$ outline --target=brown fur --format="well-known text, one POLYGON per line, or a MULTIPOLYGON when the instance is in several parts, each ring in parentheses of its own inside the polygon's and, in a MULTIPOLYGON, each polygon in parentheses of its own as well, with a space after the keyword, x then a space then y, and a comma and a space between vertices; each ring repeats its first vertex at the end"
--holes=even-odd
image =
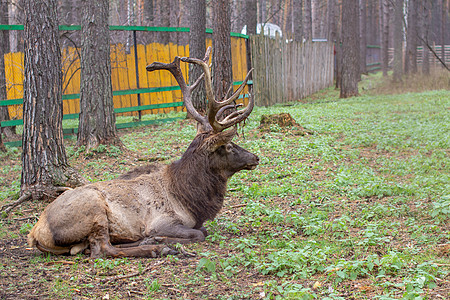
POLYGON ((65 192, 47 207, 28 236, 29 244, 43 251, 58 254, 68 253, 75 254, 90 246, 92 258, 103 255, 112 256, 133 256, 154 257, 156 253, 172 253, 163 245, 146 245, 154 238, 171 243, 181 243, 203 241, 205 237, 204 221, 215 217, 222 207, 228 178, 242 169, 253 169, 258 163, 258 157, 230 142, 234 134, 229 132, 212 133, 212 132, 198 134, 180 159, 169 165, 151 165, 134 169, 114 180, 94 183, 65 192), (138 242, 139 246, 119 248, 111 245, 138 242))

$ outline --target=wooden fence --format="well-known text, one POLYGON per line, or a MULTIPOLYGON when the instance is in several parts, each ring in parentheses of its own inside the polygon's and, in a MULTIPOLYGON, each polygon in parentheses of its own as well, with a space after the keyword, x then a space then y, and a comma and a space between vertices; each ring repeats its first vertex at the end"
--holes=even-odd
MULTIPOLYGON (((171 62, 175 56, 189 56, 189 45, 182 46, 171 43, 167 44, 152 43, 147 45, 137 45, 136 53, 133 46, 128 52, 124 44, 111 44, 111 53, 113 97, 115 112, 121 115, 137 115, 139 111, 143 114, 152 113, 159 113, 182 109, 183 105, 181 92, 173 76, 168 72, 163 71, 150 73, 144 68, 153 61, 171 62), (136 55, 137 57, 137 72, 136 69, 136 55)), ((9 113, 12 121, 2 121, 2 126, 20 125, 22 116, 23 78, 23 64, 24 58, 22 53, 7 53, 5 57, 5 71, 7 94, 7 99, 0 99, 0 104, 4 105, 8 104, 9 113)), ((65 119, 77 118, 79 111, 80 71, 79 49, 67 47, 62 50, 63 78, 63 111, 65 119)), ((247 72, 246 47, 245 39, 241 37, 231 37, 232 43, 232 65, 233 79, 236 85, 243 81, 247 72)), ((184 77, 188 80, 188 65, 182 62, 181 66, 184 77)), ((211 45, 212 41, 208 38, 207 45, 211 45)))
POLYGON ((252 67, 255 69, 253 77, 253 91, 255 95, 255 104, 261 106, 269 106, 273 104, 299 100, 317 91, 333 84, 334 56, 333 43, 329 42, 307 42, 303 43, 288 41, 283 37, 271 38, 260 35, 250 36, 252 59, 252 67))

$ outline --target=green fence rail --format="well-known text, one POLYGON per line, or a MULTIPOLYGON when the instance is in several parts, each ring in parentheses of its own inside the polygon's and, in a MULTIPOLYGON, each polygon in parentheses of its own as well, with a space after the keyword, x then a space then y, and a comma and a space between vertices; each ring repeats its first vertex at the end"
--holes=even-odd
MULTIPOLYGON (((163 27, 141 26, 128 26, 110 25, 109 28, 112 31, 132 31, 155 32, 190 32, 190 27, 163 27)), ((81 25, 59 25, 59 31, 72 31, 81 30, 81 25)), ((0 25, 0 30, 24 30, 24 25, 0 25)), ((248 35, 243 34, 234 32, 230 32, 230 36, 235 37, 239 37, 243 38, 248 39, 248 35)), ((207 28, 205 33, 213 33, 213 30, 211 28, 207 28)))

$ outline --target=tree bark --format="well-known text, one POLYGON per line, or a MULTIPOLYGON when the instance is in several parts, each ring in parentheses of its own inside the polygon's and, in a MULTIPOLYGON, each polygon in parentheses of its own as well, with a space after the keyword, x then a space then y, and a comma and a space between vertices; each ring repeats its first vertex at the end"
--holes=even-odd
POLYGON ((413 74, 417 72, 417 47, 418 25, 418 5, 417 0, 409 0, 408 3, 407 29, 406 49, 405 66, 405 74, 413 74))
POLYGON ((63 141, 62 118, 63 113, 62 106, 62 82, 61 59, 57 18, 57 4, 56 0, 46 1, 24 1, 25 21, 24 27, 25 47, 24 64, 25 68, 24 85, 24 96, 23 117, 24 121, 21 188, 21 192, 31 192, 34 198, 40 198, 45 194, 54 195, 56 186, 67 186, 74 187, 86 182, 75 171, 68 166, 63 141))
POLYGON ((367 42, 367 38, 366 34, 367 30, 367 0, 359 0, 360 2, 359 6, 360 12, 359 20, 360 20, 359 24, 360 32, 360 72, 362 73, 366 73, 366 64, 367 42))
MULTIPOLYGON (((191 0, 190 7, 190 31, 189 56, 191 57, 203 59, 206 51, 206 0, 191 0)), ((205 113, 207 108, 207 101, 204 86, 204 81, 202 80, 196 90, 194 90, 191 97, 193 105, 198 112, 205 113)), ((200 77, 203 72, 200 66, 192 64, 189 64, 189 84, 192 84, 200 77)))
MULTIPOLYGON (((256 35, 257 29, 257 1, 255 0, 246 0, 245 11, 245 18, 247 29, 247 35, 256 35)), ((246 46, 247 54, 246 52, 247 60, 247 68, 248 72, 252 67, 251 52, 251 46, 250 41, 248 38, 246 41, 246 46)), ((253 77, 248 78, 251 80, 252 78, 253 77)))
POLYGON ((7 150, 4 144, 3 143, 1 129, 0 131, 0 151, 2 152, 6 152, 7 150))
MULTIPOLYGON (((159 15, 160 23, 156 25, 158 26, 165 27, 169 27, 170 25, 170 4, 169 0, 161 0, 163 1, 159 1, 159 15)), ((170 34, 166 32, 159 32, 159 37, 158 42, 165 44, 169 44, 170 34)))
POLYGON ((311 1, 313 0, 305 0, 304 5, 304 36, 306 40, 310 40, 313 38, 312 33, 312 6, 311 1))
POLYGON ((154 21, 154 1, 152 0, 145 0, 144 3, 144 18, 146 22, 146 26, 152 26, 154 21))
POLYGON ((382 18, 381 23, 382 23, 381 46, 381 61, 383 76, 387 77, 388 73, 389 57, 388 53, 389 41, 389 24, 390 0, 380 0, 380 11, 382 18))
POLYGON ((353 0, 343 0, 342 7, 342 74, 341 83, 340 98, 346 98, 358 95, 359 63, 359 46, 358 39, 359 35, 358 28, 358 2, 353 0))
POLYGON ((445 33, 446 25, 445 27, 446 21, 446 16, 448 12, 447 13, 446 6, 446 0, 441 0, 441 44, 441 60, 445 63, 445 33))
POLYGON ((303 17, 303 7, 302 0, 293 0, 292 19, 293 26, 294 40, 301 42, 303 38, 303 21, 302 23, 303 17))
POLYGON ((230 33, 231 29, 230 18, 230 9, 228 0, 214 0, 213 3, 213 75, 213 86, 215 95, 215 99, 219 101, 226 97, 226 94, 232 82, 232 71, 231 48, 231 42, 230 33))
POLYGON ((111 75, 110 44, 108 21, 109 4, 108 0, 95 1, 83 0, 82 38, 81 61, 80 115, 79 118, 79 128, 77 142, 78 146, 84 145, 88 150, 96 147, 100 144, 111 144, 122 145, 116 134, 115 121, 113 102, 111 75))
POLYGON ((256 34, 257 22, 257 1, 255 0, 246 0, 245 13, 245 20, 247 27, 247 35, 254 35, 256 34))
POLYGON ((403 54, 402 50, 403 34, 403 0, 395 0, 394 15, 394 26, 393 30, 394 38, 394 49, 393 72, 393 82, 397 82, 402 80, 403 70, 403 54))
POLYGON ((421 16, 420 14, 421 24, 421 45, 423 49, 422 58, 422 73, 426 75, 430 74, 430 65, 429 61, 430 57, 430 52, 427 46, 430 27, 431 23, 430 24, 431 16, 431 0, 424 0, 421 4, 420 10, 421 16))
MULTIPOLYGON (((5 66, 4 55, 10 52, 9 34, 9 30, 0 30, 0 93, 0 101, 7 99, 6 81, 5 72, 5 66)), ((0 24, 9 24, 8 4, 8 0, 0 0, 0 24)), ((0 122, 10 120, 9 114, 7 106, 0 106, 0 122)), ((7 127, 1 128, 0 126, 0 135, 2 131, 6 136, 11 136, 15 134, 15 127, 7 127)))

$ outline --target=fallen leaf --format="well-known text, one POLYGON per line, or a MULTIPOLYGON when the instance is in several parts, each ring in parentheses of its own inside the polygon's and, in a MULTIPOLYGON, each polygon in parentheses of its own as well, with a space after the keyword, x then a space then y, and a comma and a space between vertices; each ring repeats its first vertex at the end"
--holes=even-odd
POLYGON ((317 289, 321 287, 322 285, 320 282, 316 281, 313 286, 313 289, 317 289))

